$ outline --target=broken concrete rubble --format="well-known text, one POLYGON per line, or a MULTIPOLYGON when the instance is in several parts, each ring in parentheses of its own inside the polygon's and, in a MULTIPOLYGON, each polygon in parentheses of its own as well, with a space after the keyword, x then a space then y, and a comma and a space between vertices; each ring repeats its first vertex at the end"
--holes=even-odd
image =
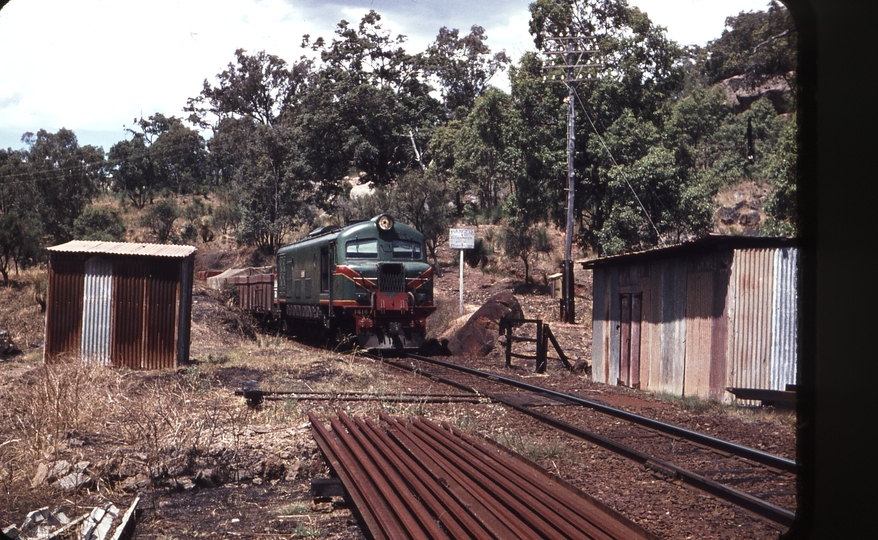
POLYGON ((121 540, 129 537, 134 526, 135 512, 141 497, 137 496, 124 514, 120 516, 121 512, 115 505, 109 502, 100 507, 96 507, 74 520, 70 520, 62 510, 58 509, 50 511, 48 506, 29 513, 20 527, 11 525, 2 530, 2 534, 12 540, 58 540, 62 539, 85 540, 121 540))

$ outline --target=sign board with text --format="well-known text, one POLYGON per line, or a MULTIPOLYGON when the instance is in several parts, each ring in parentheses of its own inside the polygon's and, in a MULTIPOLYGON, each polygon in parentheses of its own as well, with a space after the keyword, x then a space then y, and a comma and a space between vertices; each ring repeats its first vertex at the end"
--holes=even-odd
POLYGON ((474 249, 475 229, 453 229, 449 229, 449 247, 452 249, 474 249))

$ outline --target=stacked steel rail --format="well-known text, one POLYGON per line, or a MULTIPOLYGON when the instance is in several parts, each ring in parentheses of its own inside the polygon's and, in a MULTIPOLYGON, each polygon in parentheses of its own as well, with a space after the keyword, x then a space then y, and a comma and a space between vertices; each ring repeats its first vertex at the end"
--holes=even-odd
POLYGON ((406 421, 382 415, 386 431, 368 419, 352 419, 339 410, 337 419, 331 419, 331 433, 312 412, 309 416, 318 445, 354 503, 356 512, 374 539, 433 538, 489 539, 586 538, 615 539, 654 538, 651 534, 587 495, 528 461, 497 445, 477 441, 446 424, 439 426, 423 418, 406 421))

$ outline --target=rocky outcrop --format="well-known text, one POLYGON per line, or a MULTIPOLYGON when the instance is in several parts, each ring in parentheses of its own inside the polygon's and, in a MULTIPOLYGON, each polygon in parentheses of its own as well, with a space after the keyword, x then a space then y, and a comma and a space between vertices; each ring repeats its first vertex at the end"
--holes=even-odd
POLYGON ((499 322, 502 317, 523 318, 523 313, 519 301, 509 292, 501 292, 488 299, 485 304, 474 313, 463 327, 452 336, 448 343, 448 348, 453 355, 485 356, 495 348, 499 333, 499 322))
POLYGON ((778 113, 788 112, 785 98, 791 91, 787 78, 781 75, 777 75, 758 83, 754 83, 746 74, 727 78, 718 84, 724 91, 728 101, 733 107, 735 115, 748 110, 752 103, 764 97, 771 102, 778 113))
POLYGON ((721 194, 720 198, 720 205, 715 214, 716 220, 716 232, 720 234, 733 235, 758 236, 764 217, 764 201, 770 190, 769 186, 745 182, 721 194))

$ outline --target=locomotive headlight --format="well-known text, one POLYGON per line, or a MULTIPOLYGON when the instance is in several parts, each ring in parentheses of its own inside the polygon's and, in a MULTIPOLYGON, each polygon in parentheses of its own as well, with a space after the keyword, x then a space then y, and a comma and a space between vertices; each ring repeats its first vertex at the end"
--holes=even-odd
POLYGON ((393 218, 389 214, 384 214, 379 217, 377 221, 378 226, 381 230, 386 231, 391 230, 394 224, 393 218))

